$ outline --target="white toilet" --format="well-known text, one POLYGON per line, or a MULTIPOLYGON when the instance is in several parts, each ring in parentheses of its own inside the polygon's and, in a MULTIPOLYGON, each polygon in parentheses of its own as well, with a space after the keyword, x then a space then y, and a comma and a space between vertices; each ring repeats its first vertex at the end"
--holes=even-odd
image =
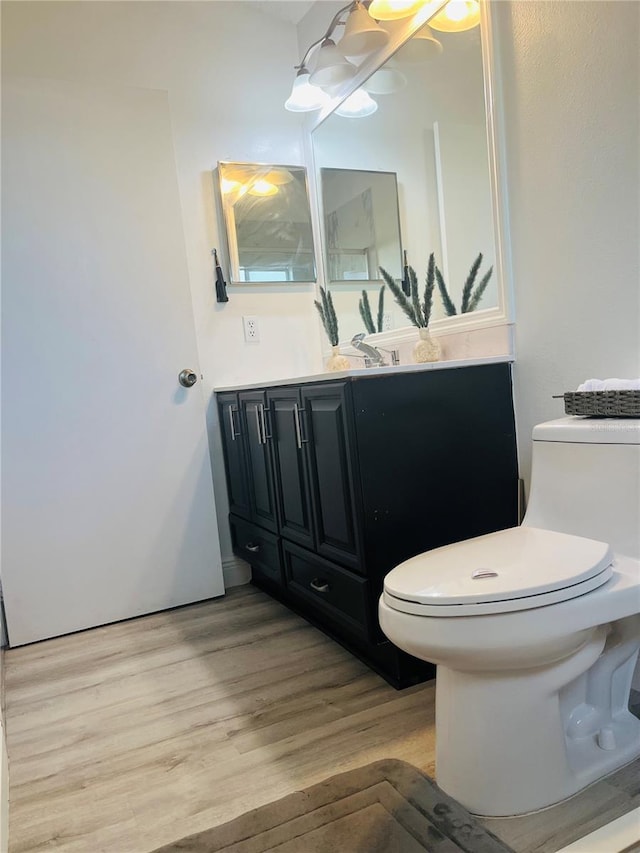
POLYGON ((628 711, 629 694, 640 642, 640 420, 567 417, 534 427, 531 494, 522 526, 436 549, 406 561, 387 574, 379 606, 380 626, 393 643, 416 657, 436 663, 436 778, 439 786, 474 813, 489 816, 517 815, 557 803, 640 755, 640 721, 628 711))

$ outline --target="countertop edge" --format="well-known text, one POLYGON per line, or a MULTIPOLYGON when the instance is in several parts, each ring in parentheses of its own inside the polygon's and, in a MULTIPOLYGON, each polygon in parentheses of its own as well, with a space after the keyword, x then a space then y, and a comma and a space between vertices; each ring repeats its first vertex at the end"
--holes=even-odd
POLYGON ((514 355, 504 355, 475 358, 448 360, 418 364, 412 364, 373 368, 356 368, 342 371, 338 371, 276 379, 267 379, 255 382, 221 386, 213 386, 214 393, 220 393, 304 384, 314 382, 321 382, 341 380, 350 378, 367 379, 376 378, 380 376, 391 376, 409 373, 486 365, 500 363, 514 363, 514 355))

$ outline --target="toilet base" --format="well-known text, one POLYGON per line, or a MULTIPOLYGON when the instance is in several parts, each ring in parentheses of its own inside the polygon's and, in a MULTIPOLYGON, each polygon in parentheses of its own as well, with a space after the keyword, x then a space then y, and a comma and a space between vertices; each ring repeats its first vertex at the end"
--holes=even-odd
POLYGON ((517 672, 461 672, 439 665, 436 673, 436 779, 440 787, 474 814, 497 817, 522 814, 556 804, 640 756, 640 721, 628 711, 627 703, 640 641, 637 616, 594 629, 589 640, 576 652, 558 663, 517 672))

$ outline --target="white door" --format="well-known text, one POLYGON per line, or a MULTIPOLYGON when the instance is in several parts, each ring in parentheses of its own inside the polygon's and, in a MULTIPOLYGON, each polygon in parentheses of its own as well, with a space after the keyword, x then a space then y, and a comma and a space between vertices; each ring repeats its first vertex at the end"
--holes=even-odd
POLYGON ((162 91, 87 87, 55 80, 4 80, 2 107, 3 485, 2 578, 10 644, 17 645, 219 595, 224 593, 204 411, 167 97, 162 91), (199 383, 187 390, 177 382, 181 369, 193 368, 199 383))

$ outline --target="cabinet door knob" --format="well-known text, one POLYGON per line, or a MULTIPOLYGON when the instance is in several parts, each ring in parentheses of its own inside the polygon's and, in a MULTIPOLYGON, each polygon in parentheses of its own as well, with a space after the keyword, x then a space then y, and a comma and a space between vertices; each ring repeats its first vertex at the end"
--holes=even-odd
POLYGON ((321 593, 325 593, 329 591, 330 587, 328 583, 320 579, 316 578, 310 582, 310 587, 314 590, 321 593))
POLYGON ((253 553, 258 553, 260 549, 260 544, 255 544, 249 543, 245 545, 246 550, 247 550, 253 553))

